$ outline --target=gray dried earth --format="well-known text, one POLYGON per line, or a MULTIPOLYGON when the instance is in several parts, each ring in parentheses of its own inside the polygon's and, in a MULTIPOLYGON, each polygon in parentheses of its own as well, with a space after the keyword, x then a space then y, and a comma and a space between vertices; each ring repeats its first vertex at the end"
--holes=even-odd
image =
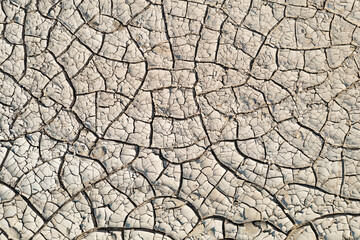
POLYGON ((360 239, 360 0, 45 0, 1 0, 0 7, 0 239, 124 239, 297 239, 301 240, 324 239, 360 239))

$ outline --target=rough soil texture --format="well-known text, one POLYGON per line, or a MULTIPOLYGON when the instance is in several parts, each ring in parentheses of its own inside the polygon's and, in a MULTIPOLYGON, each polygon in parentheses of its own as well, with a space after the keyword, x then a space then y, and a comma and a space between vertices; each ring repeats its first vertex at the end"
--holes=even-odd
POLYGON ((360 0, 190 0, 1 0, 0 8, 0 240, 13 239, 53 240, 58 239, 205 239, 288 239, 296 240, 329 239, 360 239, 360 0))

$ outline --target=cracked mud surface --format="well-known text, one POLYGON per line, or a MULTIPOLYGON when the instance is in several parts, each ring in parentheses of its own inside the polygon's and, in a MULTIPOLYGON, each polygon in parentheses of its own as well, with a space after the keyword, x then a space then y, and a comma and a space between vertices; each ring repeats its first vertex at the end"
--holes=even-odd
POLYGON ((360 52, 360 0, 188 0, 2 0, 0 6, 0 239, 295 239, 360 239, 360 83, 359 78, 360 52))

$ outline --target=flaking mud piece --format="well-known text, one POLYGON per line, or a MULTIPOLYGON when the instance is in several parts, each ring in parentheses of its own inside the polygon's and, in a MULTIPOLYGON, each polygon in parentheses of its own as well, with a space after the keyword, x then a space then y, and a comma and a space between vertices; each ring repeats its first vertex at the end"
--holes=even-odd
POLYGON ((178 0, 2 0, 0 7, 0 239, 48 240, 63 239, 189 239, 280 239, 297 240, 324 239, 328 240, 360 239, 360 0, 192 0, 188 1, 178 0))

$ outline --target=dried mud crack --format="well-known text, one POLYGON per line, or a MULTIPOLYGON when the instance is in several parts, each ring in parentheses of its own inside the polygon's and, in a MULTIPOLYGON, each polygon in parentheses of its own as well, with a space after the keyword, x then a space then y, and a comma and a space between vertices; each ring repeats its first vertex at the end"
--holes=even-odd
POLYGON ((59 239, 189 239, 288 239, 294 240, 329 239, 360 239, 360 0, 64 0, 1 0, 0 8, 0 239, 54 240, 59 239))

